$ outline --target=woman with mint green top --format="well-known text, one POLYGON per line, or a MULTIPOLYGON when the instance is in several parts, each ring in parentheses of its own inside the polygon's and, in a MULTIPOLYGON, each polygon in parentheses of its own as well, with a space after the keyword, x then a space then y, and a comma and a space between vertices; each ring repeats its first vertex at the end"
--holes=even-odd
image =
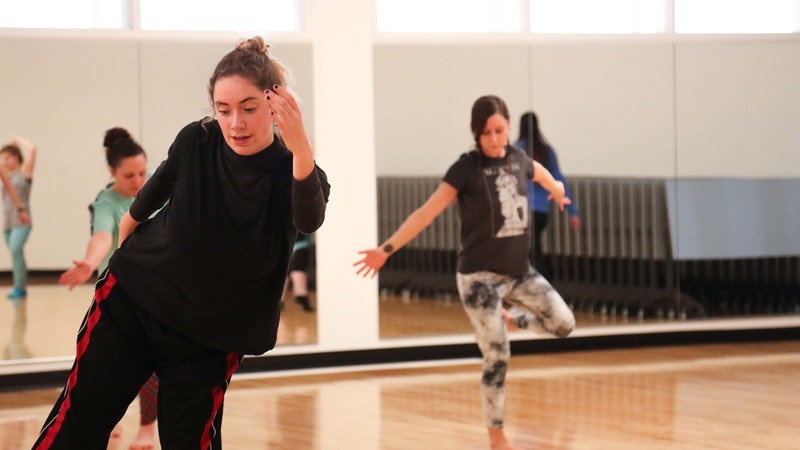
POLYGON ((106 150, 106 158, 113 181, 104 188, 89 207, 91 215, 91 236, 83 260, 73 261, 74 267, 60 275, 59 283, 72 288, 89 280, 96 269, 99 274, 105 269, 110 258, 117 246, 119 220, 125 214, 148 177, 147 158, 144 149, 133 140, 127 130, 120 128, 112 128, 106 132, 104 143, 106 150))
MULTIPOLYGON (((89 208, 91 215, 91 236, 83 260, 72 262, 76 266, 60 275, 59 283, 67 286, 71 289, 89 280, 95 271, 101 273, 106 269, 110 258, 118 246, 119 223, 121 218, 128 210, 150 174, 147 167, 147 158, 144 149, 132 139, 128 131, 122 128, 112 128, 105 133, 104 143, 109 170, 113 180, 97 196, 89 208)), ((140 428, 133 442, 129 445, 129 450, 141 450, 154 448, 155 440, 155 422, 157 415, 157 401, 158 379, 154 373, 141 389, 139 394, 140 404, 140 428)), ((112 436, 122 434, 118 425, 112 436)))
POLYGON ((27 298, 27 279, 28 271, 24 254, 24 246, 28 239, 31 229, 30 213, 28 207, 30 196, 36 151, 35 146, 25 138, 15 137, 13 141, 0 149, 0 157, 3 187, 4 231, 4 237, 11 253, 13 278, 13 289, 8 295, 9 300, 20 300, 27 298), (27 154, 23 156, 23 148, 27 154))
MULTIPOLYGON (((100 273, 108 266, 108 262, 113 252, 112 250, 118 248, 118 228, 119 220, 130 207, 135 197, 127 197, 114 190, 114 183, 111 183, 98 194, 93 203, 89 205, 89 209, 91 216, 91 228, 93 237, 98 233, 110 234, 111 238, 111 243, 108 251, 103 259, 97 267, 97 272, 100 273)), ((104 243, 103 247, 107 247, 104 243)))

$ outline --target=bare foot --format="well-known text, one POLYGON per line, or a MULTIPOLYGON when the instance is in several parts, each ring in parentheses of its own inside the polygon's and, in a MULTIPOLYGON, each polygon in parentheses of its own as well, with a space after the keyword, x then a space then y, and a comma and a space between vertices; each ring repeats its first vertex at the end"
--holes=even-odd
POLYGON ((121 425, 117 424, 112 431, 110 435, 110 438, 119 438, 122 434, 123 430, 121 425))
POLYGON ((522 450, 517 447, 511 445, 508 440, 502 428, 489 428, 490 450, 522 450))
POLYGON ((493 450, 522 450, 518 447, 512 446, 507 440, 506 441, 499 443, 491 443, 490 445, 490 449, 493 450))
POLYGON ((129 446, 129 450, 151 450, 155 449, 155 422, 141 425, 136 436, 129 446))

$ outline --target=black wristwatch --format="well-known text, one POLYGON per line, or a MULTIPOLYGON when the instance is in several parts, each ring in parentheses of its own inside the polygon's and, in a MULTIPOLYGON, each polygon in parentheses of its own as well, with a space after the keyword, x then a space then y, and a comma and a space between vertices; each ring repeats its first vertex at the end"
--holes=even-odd
POLYGON ((392 253, 394 249, 393 245, 389 243, 383 246, 382 249, 386 254, 390 254, 392 253))

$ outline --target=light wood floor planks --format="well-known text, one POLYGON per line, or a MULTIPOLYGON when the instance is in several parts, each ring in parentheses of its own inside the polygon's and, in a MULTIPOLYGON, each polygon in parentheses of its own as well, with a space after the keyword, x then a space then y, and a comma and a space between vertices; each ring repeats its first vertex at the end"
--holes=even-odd
MULTIPOLYGON (((524 449, 609 449, 743 449, 795 450, 800 448, 800 341, 684 346, 560 353, 513 357, 508 379, 507 432, 514 442, 524 449)), ((347 372, 235 377, 226 399, 223 439, 226 449, 351 449, 378 450, 436 449, 487 449, 479 398, 480 362, 468 360, 462 364, 347 372)), ((0 394, 0 448, 4 450, 28 449, 59 390, 47 389, 0 394)), ((134 402, 123 420, 124 436, 108 448, 125 449, 137 426, 137 406, 134 402)))

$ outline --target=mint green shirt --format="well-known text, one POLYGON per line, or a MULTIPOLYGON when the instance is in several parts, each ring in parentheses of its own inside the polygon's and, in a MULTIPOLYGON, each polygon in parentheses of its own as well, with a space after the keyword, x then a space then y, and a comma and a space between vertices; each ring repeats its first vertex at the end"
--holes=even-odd
POLYGON ((100 264, 97 269, 100 274, 107 266, 111 256, 118 246, 119 223, 122 216, 127 212, 135 197, 127 197, 123 196, 111 189, 111 185, 109 185, 99 193, 89 208, 91 215, 91 234, 98 232, 107 232, 111 234, 112 238, 112 247, 100 264))
MULTIPOLYGON (((98 266, 97 270, 99 274, 106 268, 111 257, 118 246, 119 224, 122 217, 129 209, 136 197, 124 197, 112 189, 113 183, 109 183, 97 196, 92 204, 90 204, 89 209, 91 216, 91 234, 98 232, 107 232, 111 234, 112 238, 112 247, 108 253, 98 266)), ((153 174, 153 170, 148 170, 147 179, 153 174)))

